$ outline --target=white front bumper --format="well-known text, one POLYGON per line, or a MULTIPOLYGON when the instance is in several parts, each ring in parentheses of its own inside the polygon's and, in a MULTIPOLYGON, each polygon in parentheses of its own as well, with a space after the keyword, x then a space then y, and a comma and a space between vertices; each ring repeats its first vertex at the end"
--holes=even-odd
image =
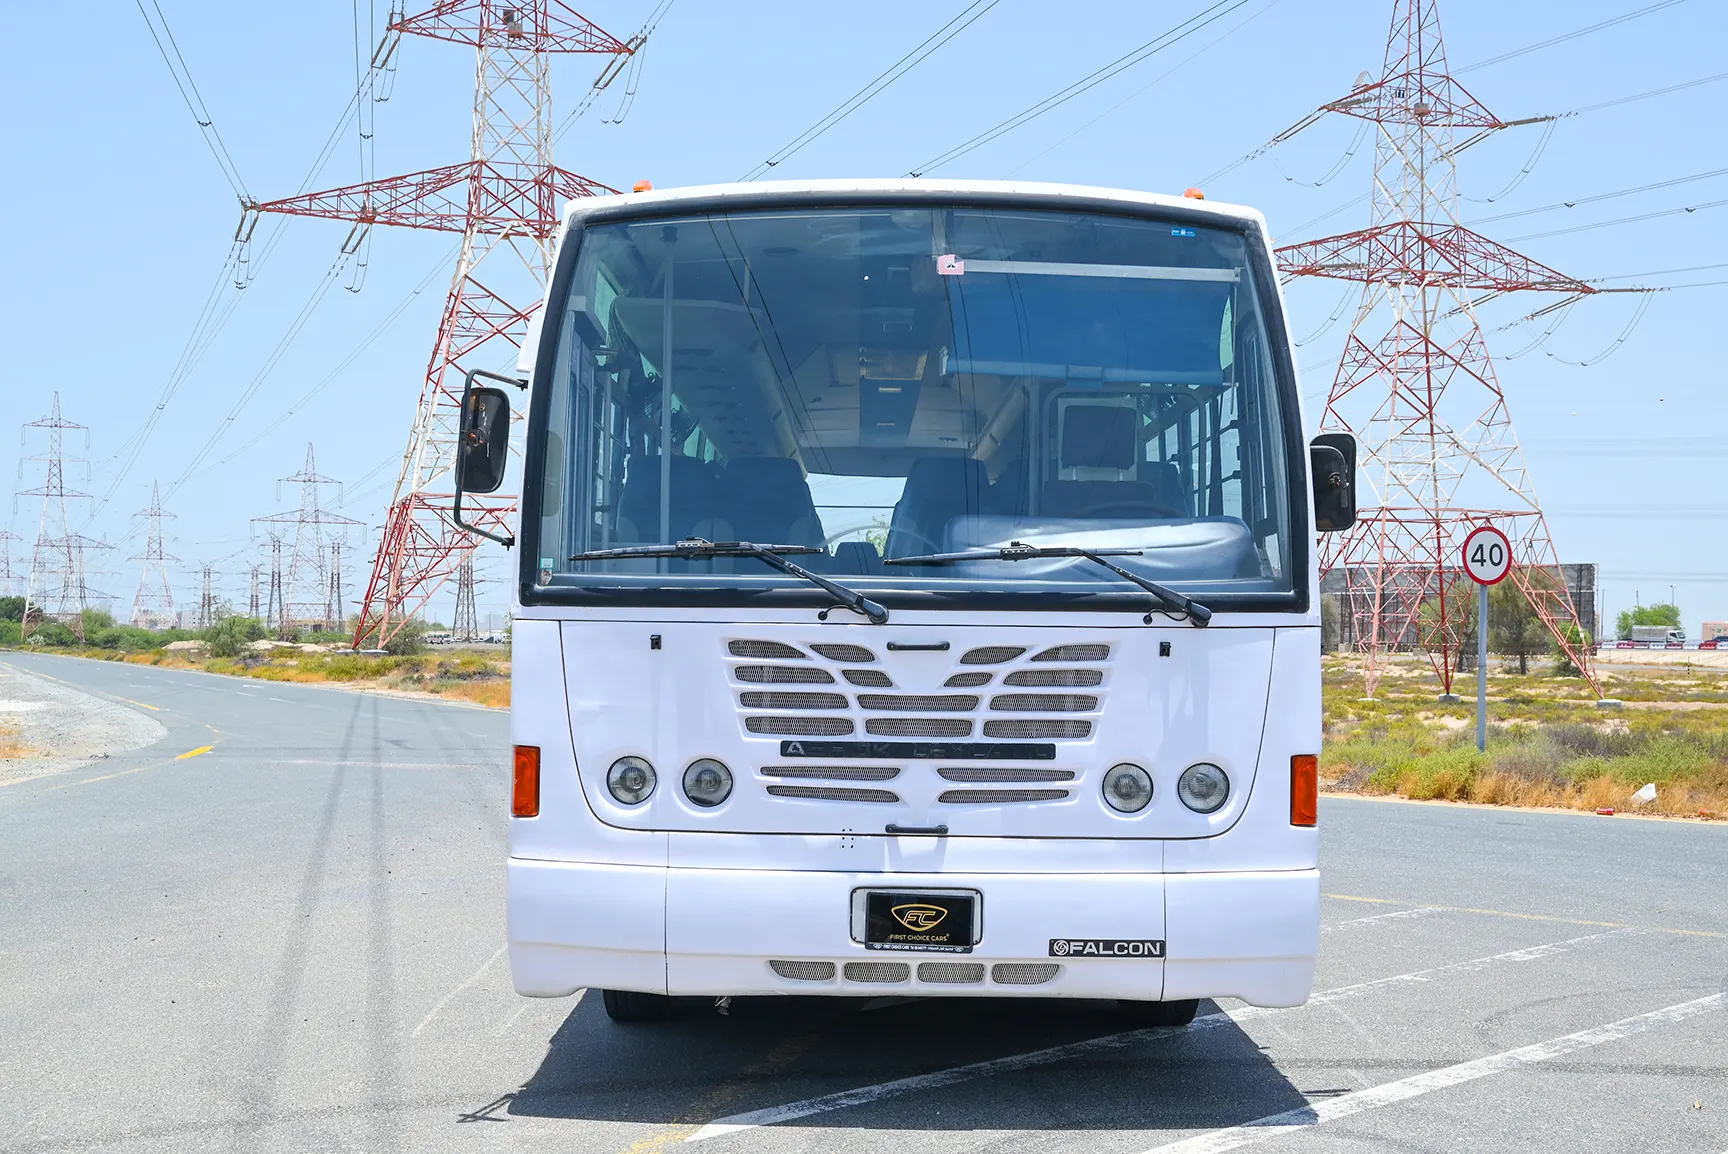
POLYGON ((1159 1000, 1232 996, 1262 1007, 1300 1005, 1309 996, 1318 941, 1319 874, 1315 870, 1217 873, 903 873, 683 868, 582 864, 511 858, 508 867, 509 948, 515 988, 526 996, 557 997, 588 987, 703 996, 779 994, 1072 997, 1159 1000), (869 951, 851 938, 851 892, 859 887, 897 889, 977 889, 983 896, 981 941, 971 954, 869 951), (1165 960, 1051 958, 1050 938, 1165 939, 1165 960), (981 962, 984 972, 978 981, 929 983, 918 978, 920 962, 981 962), (907 977, 897 982, 847 980, 847 962, 907 962, 907 977), (781 977, 770 962, 833 962, 835 974, 824 981, 781 977), (1059 966, 1053 977, 1035 984, 1004 983, 997 975, 1026 977, 1025 963, 1059 966))

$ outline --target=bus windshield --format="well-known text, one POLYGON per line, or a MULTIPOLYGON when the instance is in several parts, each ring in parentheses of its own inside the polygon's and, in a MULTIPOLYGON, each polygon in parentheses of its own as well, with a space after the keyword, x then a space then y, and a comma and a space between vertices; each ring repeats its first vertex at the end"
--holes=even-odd
POLYGON ((1239 231, 1157 218, 985 206, 886 206, 722 211, 588 224, 576 237, 576 263, 548 312, 559 338, 531 433, 544 448, 536 541, 540 585, 703 590, 795 588, 799 582, 751 557, 571 560, 591 551, 695 538, 817 549, 795 560, 854 589, 1077 593, 1132 590, 1106 569, 1072 557, 885 566, 892 559, 1009 545, 1139 550, 1113 560, 1144 577, 1208 597, 1291 591, 1290 446, 1256 282, 1263 276, 1239 231))

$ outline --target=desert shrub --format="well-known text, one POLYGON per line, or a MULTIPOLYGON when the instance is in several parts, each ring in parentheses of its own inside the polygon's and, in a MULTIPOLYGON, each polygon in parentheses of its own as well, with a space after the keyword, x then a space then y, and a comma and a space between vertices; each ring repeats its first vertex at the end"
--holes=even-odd
POLYGON ((212 656, 220 658, 234 658, 240 655, 246 644, 264 638, 267 632, 263 622, 255 618, 239 616, 229 616, 221 619, 204 631, 201 638, 209 644, 212 656))
POLYGON ((427 628, 421 622, 409 620, 382 646, 391 656, 414 656, 424 653, 426 648, 424 637, 427 628))

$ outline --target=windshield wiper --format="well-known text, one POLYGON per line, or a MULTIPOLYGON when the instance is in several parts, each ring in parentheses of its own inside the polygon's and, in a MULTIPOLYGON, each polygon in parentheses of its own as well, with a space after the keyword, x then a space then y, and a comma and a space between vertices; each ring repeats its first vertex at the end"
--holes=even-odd
MULTIPOLYGON (((756 558, 779 570, 818 586, 840 601, 843 606, 865 617, 873 624, 885 624, 889 617, 887 609, 877 602, 785 559, 784 554, 826 554, 825 549, 809 546, 771 544, 767 545, 744 541, 711 542, 699 537, 689 537, 668 545, 661 544, 623 547, 590 551, 573 555, 571 562, 642 558, 673 558, 689 560, 707 560, 717 557, 747 556, 756 558)), ((829 611, 825 609, 818 616, 825 621, 829 611)))
POLYGON ((1079 557, 1092 561, 1151 593, 1166 608, 1148 612, 1143 619, 1150 625, 1155 611, 1185 618, 1196 627, 1207 626, 1213 614, 1209 608, 1159 584, 1136 574, 1106 559, 1113 556, 1142 556, 1144 549, 1103 549, 1091 550, 1073 547, 1037 547, 1013 540, 1005 548, 891 558, 883 562, 887 565, 943 564, 974 560, 991 560, 1018 561, 1042 558, 1079 557))

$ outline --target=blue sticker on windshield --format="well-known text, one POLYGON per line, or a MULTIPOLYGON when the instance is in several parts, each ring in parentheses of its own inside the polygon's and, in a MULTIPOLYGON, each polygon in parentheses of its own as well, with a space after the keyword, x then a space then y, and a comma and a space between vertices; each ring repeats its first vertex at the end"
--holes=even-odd
POLYGON ((1197 234, 1193 228, 1179 227, 1172 227, 1171 231, 1171 235, 1177 237, 1193 237, 1197 234))

